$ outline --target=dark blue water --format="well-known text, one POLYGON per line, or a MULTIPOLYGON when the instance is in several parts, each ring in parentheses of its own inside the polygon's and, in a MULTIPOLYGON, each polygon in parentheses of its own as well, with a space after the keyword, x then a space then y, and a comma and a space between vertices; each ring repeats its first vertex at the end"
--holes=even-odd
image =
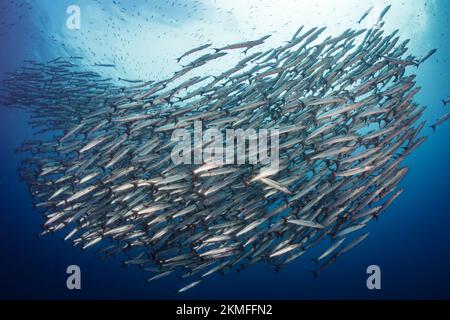
MULTIPOLYGON (((231 272, 225 276, 213 275, 199 286, 183 295, 175 293, 181 286, 180 279, 173 277, 147 284, 141 271, 137 268, 124 269, 119 258, 101 261, 94 250, 83 252, 62 242, 60 234, 36 238, 43 220, 39 212, 34 209, 25 184, 19 180, 17 170, 20 157, 13 152, 23 140, 33 136, 27 124, 27 116, 23 111, 0 108, 0 298, 64 298, 163 299, 168 298, 239 299, 243 298, 302 299, 337 299, 450 298, 450 123, 445 123, 434 135, 429 127, 424 131, 430 138, 404 163, 410 167, 410 172, 402 183, 405 192, 377 222, 370 223, 368 229, 371 234, 365 242, 341 258, 315 280, 309 271, 312 266, 308 256, 291 263, 278 273, 270 272, 261 264, 238 273, 231 272), (66 287, 66 267, 73 264, 80 265, 82 272, 82 290, 69 291, 66 287), (380 266, 382 290, 369 291, 366 287, 366 267, 373 264, 380 266)), ((81 52, 72 39, 64 38, 64 31, 57 33, 58 28, 65 29, 65 8, 72 2, 59 0, 56 6, 53 1, 29 1, 33 4, 20 7, 21 1, 3 1, 0 5, 0 78, 4 78, 4 72, 19 68, 24 58, 49 59, 63 52, 81 52), (61 50, 61 41, 67 44, 61 50), (50 39, 54 35, 58 41, 50 39)), ((419 17, 426 14, 427 22, 419 34, 410 34, 412 47, 423 53, 434 47, 440 51, 417 70, 418 84, 422 89, 417 98, 418 103, 429 106, 425 118, 432 121, 450 109, 450 104, 445 111, 439 99, 450 96, 450 37, 449 30, 450 2, 445 0, 427 1, 425 6, 410 9, 419 17)), ((163 7, 154 9, 160 16, 173 14, 182 24, 201 17, 182 11, 186 3, 188 7, 198 2, 181 1, 181 5, 171 8, 171 2, 160 1, 163 7)), ((112 1, 103 1, 107 8, 102 12, 106 16, 117 17, 117 10, 112 1)), ((154 7, 155 1, 128 1, 121 6, 150 6, 154 7)), ((187 47, 176 49, 176 43, 170 43, 174 50, 172 60, 187 47)), ((324 1, 322 6, 331 5, 348 12, 350 8, 341 8, 332 1, 324 1)), ((96 1, 78 1, 82 5, 96 7, 96 1)), ((120 36, 120 30, 102 30, 120 36)), ((130 69, 134 59, 129 56, 123 64, 130 63, 130 69)), ((216 1, 206 1, 206 11, 216 1)), ((412 30, 417 27, 416 20, 410 20, 412 30)), ((281 5, 276 1, 268 1, 268 5, 281 5)), ((105 24, 93 28, 97 33, 105 24)), ((387 1, 372 1, 379 6, 387 1)), ((285 24, 280 16, 279 25, 285 24)), ((77 44, 83 43, 80 35, 77 44)), ((120 46, 120 41, 110 46, 120 46)), ((172 54, 167 48, 166 55, 172 54)))

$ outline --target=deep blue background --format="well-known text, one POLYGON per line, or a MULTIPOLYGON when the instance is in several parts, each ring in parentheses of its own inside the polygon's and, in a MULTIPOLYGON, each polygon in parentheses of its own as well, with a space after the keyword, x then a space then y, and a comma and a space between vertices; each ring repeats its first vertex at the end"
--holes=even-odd
MULTIPOLYGON (((122 268, 120 259, 102 261, 91 251, 82 252, 63 243, 59 234, 36 239, 42 220, 40 213, 31 207, 31 199, 23 182, 19 181, 17 170, 19 157, 13 152, 23 140, 32 136, 24 112, 0 107, 0 298, 90 298, 154 299, 177 298, 231 298, 318 299, 427 298, 450 298, 450 147, 450 123, 445 123, 434 135, 428 127, 424 132, 430 136, 427 142, 405 162, 412 169, 402 184, 406 191, 379 220, 369 225, 370 236, 365 242, 343 257, 315 280, 308 271, 312 266, 309 257, 304 257, 287 266, 278 273, 268 272, 262 264, 246 270, 239 274, 232 272, 225 276, 215 275, 184 295, 179 295, 175 292, 182 284, 175 276, 148 284, 143 280, 144 274, 137 268, 131 268, 127 271, 122 268), (65 268, 71 264, 78 264, 82 270, 82 291, 68 291, 65 285, 65 268), (366 267, 372 264, 380 265, 382 273, 382 291, 369 291, 366 287, 366 267)), ((448 60, 450 56, 449 35, 449 13, 450 1, 442 0, 426 32, 432 46, 440 49, 437 55, 418 70, 418 82, 423 88, 418 97, 418 102, 429 107, 425 118, 433 120, 444 113, 440 99, 450 95, 450 70, 448 60)), ((34 48, 27 47, 21 36, 28 31, 26 23, 20 23, 20 17, 9 15, 8 6, 17 6, 16 2, 2 1, 0 15, 1 21, 11 21, 18 24, 13 27, 0 26, 0 79, 6 71, 15 70, 34 48)))

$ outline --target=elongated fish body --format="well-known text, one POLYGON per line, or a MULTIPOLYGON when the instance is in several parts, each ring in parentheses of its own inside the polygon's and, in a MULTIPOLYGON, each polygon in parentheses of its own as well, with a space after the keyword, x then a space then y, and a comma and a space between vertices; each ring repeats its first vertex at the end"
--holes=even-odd
POLYGON ((441 125, 446 121, 449 119, 450 119, 450 112, 446 114, 440 118, 432 125, 431 124, 431 129, 432 127, 433 131, 435 131, 437 127, 441 125))
POLYGON ((178 58, 177 57, 177 62, 180 62, 181 59, 196 52, 203 50, 211 46, 213 44, 209 43, 208 43, 195 48, 191 49, 187 51, 182 55, 178 58))
POLYGON ((367 10, 361 17, 358 21, 357 23, 359 24, 363 23, 361 22, 364 21, 365 18, 369 15, 373 8, 373 6, 372 6, 367 9, 367 10))
POLYGON ((312 221, 301 220, 295 219, 290 219, 292 220, 287 220, 288 223, 306 227, 318 229, 322 229, 325 227, 320 224, 312 221))

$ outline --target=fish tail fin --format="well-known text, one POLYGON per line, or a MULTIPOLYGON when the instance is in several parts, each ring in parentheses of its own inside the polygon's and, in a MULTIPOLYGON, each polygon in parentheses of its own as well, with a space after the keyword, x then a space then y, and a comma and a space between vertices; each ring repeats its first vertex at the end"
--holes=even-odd
POLYGON ((216 53, 220 51, 222 50, 219 48, 211 48, 216 51, 214 52, 216 53))
POLYGON ((173 97, 169 96, 171 97, 166 97, 162 99, 165 101, 165 102, 171 104, 169 105, 173 105, 173 101, 172 103, 171 98, 173 97))
POLYGON ((340 161, 336 159, 331 161, 334 162, 335 166, 336 166, 336 170, 338 170, 340 166, 340 161))
POLYGON ((430 127, 432 128, 433 132, 434 133, 435 133, 436 127, 436 125, 431 125, 430 127))
POLYGON ((448 102, 443 99, 440 100, 442 101, 444 108, 446 106, 448 102))
POLYGON ((331 174, 332 183, 333 182, 336 180, 337 176, 336 172, 334 170, 331 174))
POLYGON ((311 260, 317 265, 319 265, 319 261, 318 258, 312 258, 311 260))
MULTIPOLYGON (((361 60, 364 64, 369 65, 371 64, 369 63, 368 63, 363 57, 361 60)), ((380 56, 383 57, 385 56, 380 56)))
POLYGON ((180 62, 182 58, 183 57, 180 57, 176 59, 178 64, 179 62, 180 64, 180 62))
POLYGON ((278 273, 279 273, 281 269, 281 264, 280 266, 279 264, 275 266, 275 272, 278 273))
POLYGON ((310 270, 310 271, 313 275, 314 279, 316 279, 319 275, 319 271, 315 270, 310 270))

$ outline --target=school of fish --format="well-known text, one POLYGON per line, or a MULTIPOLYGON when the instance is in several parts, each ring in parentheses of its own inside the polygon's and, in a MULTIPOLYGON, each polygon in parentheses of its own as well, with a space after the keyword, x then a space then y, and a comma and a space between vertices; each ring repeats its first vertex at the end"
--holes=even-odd
POLYGON ((364 230, 369 222, 383 214, 403 191, 399 186, 409 169, 402 165, 403 160, 426 140, 420 133, 426 123, 420 120, 425 109, 413 101, 418 90, 412 70, 433 55, 434 49, 420 59, 408 54, 408 40, 402 41, 396 31, 385 35, 382 20, 389 8, 382 11, 377 28, 348 30, 339 35, 317 41, 327 28, 300 28, 288 42, 279 47, 263 51, 256 50, 270 36, 213 49, 209 43, 188 51, 177 59, 185 65, 169 79, 155 81, 123 80, 130 84, 125 87, 79 66, 80 57, 59 58, 46 63, 27 61, 21 70, 9 74, 4 83, 9 93, 1 99, 6 106, 23 108, 30 113, 30 124, 40 139, 24 142, 19 150, 24 156, 20 169, 20 176, 27 184, 37 206, 44 214, 42 235, 65 229, 65 240, 83 249, 95 246, 103 257, 126 254, 125 265, 140 265, 152 281, 174 273, 190 279, 178 292, 191 289, 213 273, 239 270, 262 261, 275 270, 300 257, 320 243, 327 242, 327 248, 317 253, 315 275, 369 236, 364 230), (175 143, 171 140, 172 131, 180 127, 192 132, 194 121, 202 121, 204 128, 256 128, 279 129, 279 170, 264 170, 263 165, 241 165, 209 163, 175 165, 170 158, 175 143), (244 50, 243 58, 232 68, 212 76, 189 76, 192 70, 227 55, 231 50, 244 50))

